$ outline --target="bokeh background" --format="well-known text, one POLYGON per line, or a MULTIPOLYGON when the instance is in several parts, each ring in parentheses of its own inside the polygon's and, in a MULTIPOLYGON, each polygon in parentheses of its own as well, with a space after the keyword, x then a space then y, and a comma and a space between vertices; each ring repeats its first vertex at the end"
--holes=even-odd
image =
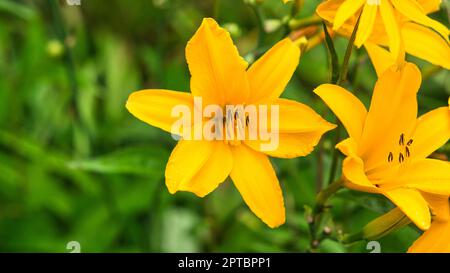
MULTIPOLYGON (((287 223, 278 229, 270 229, 251 213, 229 180, 202 200, 189 193, 169 194, 164 183, 164 169, 171 150, 176 143, 169 134, 141 122, 129 114, 124 106, 128 96, 133 91, 149 88, 160 88, 189 91, 189 74, 184 56, 185 45, 200 24, 203 17, 213 17, 223 26, 230 30, 241 54, 251 62, 255 52, 273 44, 285 35, 283 28, 277 29, 281 19, 290 13, 290 5, 285 6, 278 0, 266 0, 262 7, 268 34, 259 42, 258 20, 251 6, 243 0, 151 0, 122 1, 81 0, 81 6, 69 6, 66 1, 47 0, 0 0, 0 252, 69 252, 66 246, 69 241, 79 241, 83 252, 310 252, 310 239, 305 213, 312 206, 319 186, 328 177, 335 131, 328 133, 313 153, 305 158, 272 161, 283 188, 287 214, 287 223)), ((332 238, 323 240, 317 252, 369 252, 364 241, 346 247, 334 239, 341 233, 357 232, 367 223, 393 206, 381 197, 343 190, 333 197, 329 226, 333 232, 332 238)), ((329 82, 330 72, 326 48, 322 44, 302 54, 301 63, 283 96, 308 104, 330 121, 335 123, 335 118, 313 94, 312 89, 322 83, 329 82)), ((420 113, 446 104, 450 91, 449 72, 413 58, 423 71, 423 83, 419 97, 420 113)), ((376 75, 364 50, 354 50, 351 61, 348 87, 367 103, 370 98, 376 75)), ((382 252, 404 252, 420 233, 416 228, 409 226, 380 240, 382 252)), ((319 0, 305 1, 298 18, 311 17, 319 0)), ((448 3, 444 3, 441 12, 432 15, 448 26, 448 3)), ((335 43, 341 61, 347 44, 345 39, 337 37, 335 43)), ((445 159, 450 150, 448 143, 435 155, 445 159)))

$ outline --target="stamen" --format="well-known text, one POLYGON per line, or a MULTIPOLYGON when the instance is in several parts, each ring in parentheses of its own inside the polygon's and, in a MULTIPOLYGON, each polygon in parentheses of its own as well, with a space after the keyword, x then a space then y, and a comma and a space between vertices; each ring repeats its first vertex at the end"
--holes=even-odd
POLYGON ((399 161, 401 164, 404 160, 404 157, 402 153, 400 153, 399 156, 399 161))
POLYGON ((406 157, 410 157, 410 152, 409 147, 406 147, 405 151, 406 149, 406 157))
POLYGON ((245 121, 247 127, 249 124, 249 116, 246 116, 246 120, 245 121))
POLYGON ((394 158, 393 155, 393 154, 391 151, 388 156, 388 162, 392 162, 394 158))
POLYGON ((399 145, 404 146, 404 135, 403 132, 400 136, 399 145))
POLYGON ((410 139, 407 143, 408 147, 409 146, 413 143, 413 139, 410 139))

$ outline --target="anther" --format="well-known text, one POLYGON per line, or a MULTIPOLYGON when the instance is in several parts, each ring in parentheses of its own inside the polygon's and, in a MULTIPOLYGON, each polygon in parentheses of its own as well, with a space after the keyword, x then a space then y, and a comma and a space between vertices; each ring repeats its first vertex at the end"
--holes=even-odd
POLYGON ((408 147, 409 146, 413 143, 413 139, 410 139, 407 143, 408 147))
POLYGON ((245 119, 246 125, 247 127, 249 123, 249 116, 246 116, 246 121, 245 119))
POLYGON ((403 132, 400 136, 399 145, 403 146, 404 144, 404 136, 403 132))
POLYGON ((405 151, 406 149, 406 157, 410 157, 410 151, 408 147, 406 147, 405 151))
POLYGON ((393 160, 393 154, 391 151, 388 156, 388 162, 392 162, 393 160))
POLYGON ((399 161, 401 164, 404 160, 404 157, 402 153, 400 153, 399 156, 399 161))

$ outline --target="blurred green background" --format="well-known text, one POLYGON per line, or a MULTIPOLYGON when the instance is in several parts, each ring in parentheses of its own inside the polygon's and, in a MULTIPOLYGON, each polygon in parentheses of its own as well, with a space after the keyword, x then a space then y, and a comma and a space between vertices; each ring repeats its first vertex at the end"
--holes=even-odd
MULTIPOLYGON (((124 107, 128 94, 139 89, 158 88, 189 91, 189 74, 184 57, 184 47, 204 17, 212 17, 230 30, 241 54, 250 60, 258 45, 258 22, 253 9, 242 0, 151 0, 119 1, 81 0, 81 6, 70 6, 65 1, 47 0, 0 0, 0 252, 69 252, 65 245, 70 241, 80 241, 82 252, 303 252, 310 251, 310 239, 305 213, 313 204, 318 185, 328 177, 334 132, 328 133, 314 152, 307 157, 290 160, 272 160, 284 192, 287 215, 287 223, 278 229, 270 229, 251 213, 229 180, 202 200, 189 193, 169 194, 164 184, 164 168, 171 150, 176 143, 169 135, 134 118, 124 107)), ((340 232, 349 233, 359 231, 367 222, 393 207, 385 198, 344 190, 333 197, 330 224, 335 239, 340 232)), ((329 66, 325 47, 320 45, 302 55, 300 65, 283 96, 308 104, 332 122, 336 119, 312 93, 312 88, 329 81, 329 66)), ((421 66, 424 76, 419 101, 421 113, 439 106, 445 106, 450 92, 449 72, 412 58, 421 66)), ((362 48, 354 52, 350 63, 349 88, 367 103, 377 76, 362 48)), ((283 36, 283 29, 273 29, 290 11, 291 5, 284 5, 278 0, 266 0, 262 7, 270 31, 261 43, 269 47, 283 36)), ((404 252, 419 234, 415 228, 407 227, 380 240, 382 252, 404 252)), ((347 246, 327 238, 317 250, 323 252, 368 252, 365 241, 347 246)), ((299 18, 311 16, 319 1, 308 0, 299 14, 299 18)), ((336 46, 341 60, 346 47, 346 39, 335 38, 336 46)), ((446 9, 433 16, 448 25, 446 9)), ((448 145, 441 150, 443 157, 450 150, 448 145)))

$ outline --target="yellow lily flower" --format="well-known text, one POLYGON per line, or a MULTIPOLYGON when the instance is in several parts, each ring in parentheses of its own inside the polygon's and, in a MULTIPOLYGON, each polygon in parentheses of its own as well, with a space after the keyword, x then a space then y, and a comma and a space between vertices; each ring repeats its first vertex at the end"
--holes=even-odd
POLYGON ((410 54, 434 64, 450 69, 450 62, 449 31, 447 27, 437 21, 430 18, 426 15, 439 9, 441 0, 328 0, 318 6, 316 11, 319 16, 333 25, 333 30, 349 37, 353 30, 359 16, 361 13, 360 21, 355 40, 355 45, 359 47, 367 42, 371 42, 380 45, 389 47, 394 59, 397 60, 403 60, 404 51, 410 54))
POLYGON ((374 193, 383 194, 395 204, 420 228, 425 230, 429 228, 431 219, 428 204, 421 192, 445 195, 450 195, 450 162, 426 158, 434 151, 446 143, 450 136, 450 111, 448 107, 442 107, 429 112, 417 119, 417 95, 421 82, 421 73, 413 63, 405 63, 401 66, 394 66, 388 69, 378 80, 375 86, 369 112, 365 107, 353 94, 339 86, 328 84, 321 85, 314 91, 331 109, 340 120, 348 132, 349 137, 336 146, 346 157, 343 163, 343 175, 345 179, 345 186, 352 189, 374 193))
POLYGON ((409 249, 408 252, 417 253, 425 253, 429 252, 434 253, 450 253, 450 201, 448 196, 426 194, 422 194, 430 205, 435 215, 432 223, 429 229, 420 236, 409 249))
MULTIPOLYGON (((219 105, 222 109, 229 105, 275 105, 279 107, 279 144, 277 148, 269 151, 261 148, 262 139, 250 140, 191 140, 183 139, 178 142, 169 159, 165 171, 166 185, 172 194, 178 191, 187 191, 195 193, 198 197, 203 197, 212 191, 229 176, 232 180, 249 208, 264 222, 271 227, 277 227, 285 222, 285 212, 282 192, 275 172, 267 155, 284 158, 303 156, 309 154, 325 132, 336 127, 326 121, 306 105, 279 97, 298 66, 300 51, 291 40, 285 39, 276 44, 247 70, 248 65, 240 56, 227 31, 219 26, 212 18, 206 18, 186 46, 186 57, 191 75, 191 93, 162 90, 144 90, 131 94, 126 105, 127 109, 137 118, 149 124, 170 132, 176 118, 171 116, 171 109, 182 104, 193 111, 200 111, 195 105, 195 98, 201 97, 206 106, 219 105)), ((226 128, 231 125, 224 118, 222 126, 226 128)), ((245 126, 250 127, 252 121, 245 120, 245 126)))

